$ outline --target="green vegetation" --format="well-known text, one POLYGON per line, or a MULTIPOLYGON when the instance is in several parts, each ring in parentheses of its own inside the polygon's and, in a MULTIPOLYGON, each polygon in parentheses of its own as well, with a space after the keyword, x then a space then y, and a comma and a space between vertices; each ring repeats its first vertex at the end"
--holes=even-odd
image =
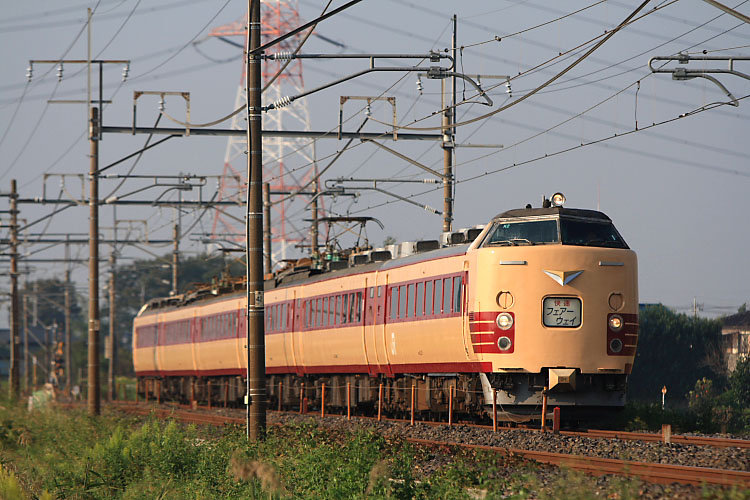
POLYGON ((668 388, 667 399, 671 406, 685 406, 687 393, 694 388, 695 381, 704 377, 722 382, 725 367, 722 361, 720 345, 721 337, 721 322, 717 320, 708 320, 675 313, 663 306, 648 306, 641 310, 639 315, 640 329, 637 353, 632 373, 628 380, 628 399, 632 401, 661 403, 661 390, 664 385, 668 388))
POLYGON ((662 306, 648 306, 640 312, 640 333, 638 351, 632 374, 628 381, 628 404, 619 421, 631 430, 642 429, 659 430, 662 424, 671 424, 676 430, 683 431, 750 433, 750 360, 740 361, 734 371, 728 375, 721 349, 721 321, 701 319, 674 313, 662 306), (668 387, 665 409, 661 408, 661 386, 668 387))
MULTIPOLYGON (((435 498, 468 499, 484 498, 539 499, 639 498, 643 485, 637 480, 616 478, 603 481, 575 472, 534 466, 496 453, 414 447, 400 439, 389 439, 365 430, 353 434, 327 430, 310 423, 270 427, 265 442, 247 445, 243 429, 184 426, 171 421, 145 420, 108 415, 93 419, 80 412, 55 409, 30 413, 3 400, 0 404, 0 498, 9 500, 38 498, 121 499, 235 499, 239 498, 278 499, 285 498, 322 499, 430 499, 435 498)), ((707 491, 707 498, 729 498, 737 492, 707 491)), ((749 498, 744 493, 730 498, 749 498)))

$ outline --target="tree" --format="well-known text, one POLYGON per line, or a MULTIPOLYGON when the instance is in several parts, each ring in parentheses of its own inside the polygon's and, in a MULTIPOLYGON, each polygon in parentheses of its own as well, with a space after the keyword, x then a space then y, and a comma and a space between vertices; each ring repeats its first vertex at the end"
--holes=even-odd
POLYGON ((632 374, 628 381, 628 396, 632 399, 647 401, 660 400, 662 386, 666 385, 673 401, 682 400, 693 387, 696 381, 704 377, 714 380, 717 385, 724 386, 725 375, 715 360, 721 349, 721 327, 720 322, 674 313, 662 305, 644 307, 640 312, 640 329, 638 346, 632 374))
POLYGON ((734 371, 730 374, 729 381, 729 388, 730 402, 735 408, 742 409, 750 409, 750 358, 745 358, 738 361, 734 371))
POLYGON ((387 236, 383 242, 383 247, 393 244, 395 244, 397 241, 395 237, 391 236, 387 236))
POLYGON ((747 305, 748 304, 744 303, 738 308, 738 313, 741 314, 743 314, 747 312, 747 305))

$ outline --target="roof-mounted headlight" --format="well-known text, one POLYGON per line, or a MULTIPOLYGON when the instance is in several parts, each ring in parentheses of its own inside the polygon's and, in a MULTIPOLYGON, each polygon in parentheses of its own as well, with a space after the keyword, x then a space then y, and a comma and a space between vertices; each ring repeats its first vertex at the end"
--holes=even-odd
POLYGON ((554 207, 562 207, 566 200, 565 196, 562 193, 558 192, 554 194, 553 194, 551 198, 551 202, 554 207))

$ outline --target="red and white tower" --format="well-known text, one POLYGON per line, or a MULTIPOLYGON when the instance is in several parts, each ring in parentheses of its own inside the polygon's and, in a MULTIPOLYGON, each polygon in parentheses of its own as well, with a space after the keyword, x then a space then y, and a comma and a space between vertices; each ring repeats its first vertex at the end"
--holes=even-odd
MULTIPOLYGON (((306 186, 315 176, 317 172, 314 141, 291 138, 267 138, 263 139, 263 181, 269 183, 272 192, 294 192, 306 186)), ((292 253, 294 245, 309 241, 309 227, 303 220, 310 218, 305 207, 309 199, 302 195, 274 204, 271 213, 271 224, 273 248, 272 261, 274 265, 292 253)), ((247 137, 230 137, 226 149, 223 171, 219 187, 219 199, 237 201, 241 206, 245 202, 247 137)), ((261 0, 261 44, 266 43, 300 26, 297 0, 261 0)), ((273 110, 263 115, 263 130, 310 130, 309 112, 305 100, 301 99, 288 106, 273 110)), ((263 103, 272 103, 286 96, 299 94, 304 88, 301 60, 292 60, 263 93, 263 103)), ((216 210, 212 230, 213 236, 220 239, 244 240, 244 226, 237 218, 216 210)), ((241 20, 213 29, 209 35, 219 37, 230 37, 241 36, 246 43, 246 30, 247 20, 246 15, 241 20)), ((263 65, 264 88, 284 65, 285 61, 267 61, 263 65)), ((303 37, 298 35, 289 38, 273 47, 274 52, 295 51, 303 37)), ((235 108, 246 107, 245 81, 246 61, 243 57, 242 79, 236 95, 235 108)), ((246 113, 239 113, 232 118, 231 129, 246 130, 246 113)), ((315 187, 311 184, 304 191, 310 191, 315 187)))

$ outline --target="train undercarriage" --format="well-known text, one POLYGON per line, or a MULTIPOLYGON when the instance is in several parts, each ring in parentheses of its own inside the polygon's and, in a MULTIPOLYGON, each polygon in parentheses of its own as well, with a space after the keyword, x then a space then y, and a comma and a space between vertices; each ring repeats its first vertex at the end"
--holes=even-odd
MULTIPOLYGON (((565 417, 580 419, 615 412, 624 405, 626 376, 621 374, 594 375, 546 370, 539 374, 519 373, 485 374, 437 374, 403 375, 396 377, 358 375, 271 375, 267 377, 268 408, 301 411, 320 411, 323 404, 328 412, 346 413, 348 407, 354 414, 376 415, 379 407, 384 416, 408 417, 413 405, 415 413, 427 420, 443 420, 450 410, 457 417, 476 421, 491 418, 496 410, 499 421, 517 422, 540 418, 544 391, 546 387, 548 409, 560 406, 565 417), (496 401, 494 410, 492 404, 493 395, 496 401)), ((186 377, 142 377, 138 379, 138 397, 149 400, 170 401, 214 407, 244 407, 246 385, 244 377, 238 376, 186 377)))

